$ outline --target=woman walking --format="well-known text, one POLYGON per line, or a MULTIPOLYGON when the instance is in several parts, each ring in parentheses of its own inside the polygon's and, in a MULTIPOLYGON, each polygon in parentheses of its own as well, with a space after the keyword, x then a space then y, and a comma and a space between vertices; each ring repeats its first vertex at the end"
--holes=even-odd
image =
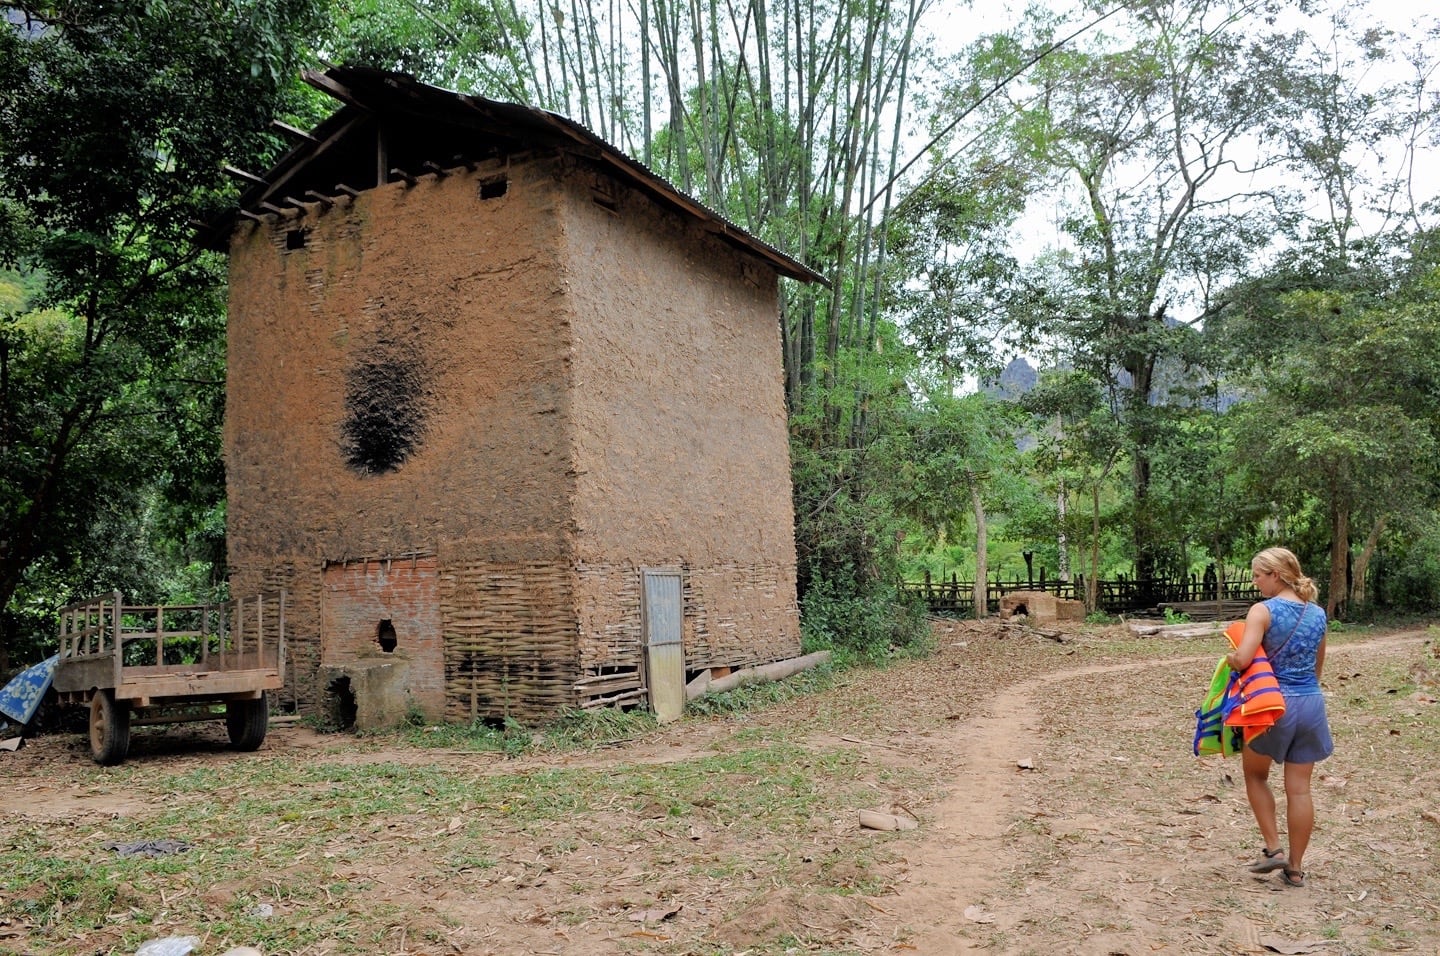
POLYGON ((1324 609, 1314 603, 1317 592, 1314 582, 1303 574, 1297 558, 1290 550, 1276 547, 1259 552, 1252 561, 1252 582, 1264 600, 1252 605, 1246 617, 1243 638, 1226 659, 1233 671, 1243 671, 1262 648, 1269 660, 1285 700, 1285 713, 1274 725, 1245 744, 1241 757, 1247 797, 1264 841, 1262 854, 1250 867, 1251 872, 1266 873, 1281 869, 1281 878, 1289 887, 1305 885, 1303 860, 1313 830, 1314 816, 1311 781, 1314 765, 1334 752, 1319 679, 1324 665, 1327 622, 1324 609), (1289 855, 1280 842, 1275 797, 1268 782, 1271 766, 1282 763, 1289 855))

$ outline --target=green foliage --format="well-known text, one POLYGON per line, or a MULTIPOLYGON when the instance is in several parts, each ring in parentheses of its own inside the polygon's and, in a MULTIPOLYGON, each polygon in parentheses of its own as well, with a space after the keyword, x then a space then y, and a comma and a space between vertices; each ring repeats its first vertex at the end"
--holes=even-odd
MULTIPOLYGON (((0 38, 0 265, 8 267, 0 325, 0 664, 16 641, 33 641, 32 614, 88 590, 95 582, 124 587, 142 599, 158 597, 168 574, 152 563, 161 551, 171 567, 197 569, 223 555, 217 517, 224 486, 217 439, 223 400, 223 262, 195 247, 192 229, 234 194, 221 169, 227 163, 252 168, 279 146, 265 131, 292 78, 298 41, 316 26, 316 0, 243 0, 221 5, 161 0, 136 5, 80 0, 12 4, 0 38)), ((202 583, 183 570, 176 585, 215 587, 223 572, 202 583)))
POLYGON ((1188 623, 1192 620, 1188 614, 1177 612, 1172 608, 1167 606, 1163 610, 1164 620, 1167 625, 1188 623))
POLYGON ((321 54, 327 61, 408 73, 423 81, 459 91, 473 91, 478 81, 477 60, 502 51, 502 29, 496 11, 501 8, 482 0, 331 0, 331 15, 326 33, 321 42, 321 54))
MULTIPOLYGON (((1351 533, 1364 531, 1381 519, 1420 528, 1430 520, 1437 498, 1436 449, 1440 436, 1440 267, 1425 260, 1425 244, 1415 245, 1419 254, 1388 262, 1383 259, 1353 260, 1328 273, 1312 272, 1308 288, 1266 295, 1263 288, 1243 300, 1247 310, 1228 316, 1222 334, 1246 347, 1245 359, 1255 400, 1232 409, 1237 447, 1265 500, 1291 513, 1318 512, 1330 555, 1348 561, 1351 533)), ((1345 582, 1349 569, 1344 564, 1330 567, 1334 579, 1345 582)), ((1329 593, 1331 607, 1344 606, 1349 594, 1329 593)))
POLYGON ((1432 521, 1421 533, 1406 536, 1395 541, 1395 546, 1383 552, 1380 577, 1380 589, 1377 603, 1392 608, 1412 610, 1430 610, 1440 605, 1440 526, 1432 521))
POLYGON ((844 586, 828 579, 813 580, 801 600, 804 651, 831 650, 840 667, 855 662, 879 663, 897 653, 921 652, 929 647, 930 636, 923 602, 906 594, 894 585, 878 581, 862 587, 862 582, 852 579, 844 586))

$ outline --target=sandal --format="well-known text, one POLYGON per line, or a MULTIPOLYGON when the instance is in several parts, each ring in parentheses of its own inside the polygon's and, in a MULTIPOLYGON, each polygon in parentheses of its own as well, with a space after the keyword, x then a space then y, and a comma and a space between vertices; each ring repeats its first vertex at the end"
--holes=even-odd
POLYGON ((1288 886, 1300 888, 1305 886, 1305 874, 1301 871, 1292 870, 1288 868, 1282 869, 1281 880, 1288 886))
POLYGON ((1274 849, 1273 851, 1265 847, 1262 851, 1262 856, 1249 866, 1249 872, 1263 874, 1288 866, 1284 854, 1284 847, 1274 849))

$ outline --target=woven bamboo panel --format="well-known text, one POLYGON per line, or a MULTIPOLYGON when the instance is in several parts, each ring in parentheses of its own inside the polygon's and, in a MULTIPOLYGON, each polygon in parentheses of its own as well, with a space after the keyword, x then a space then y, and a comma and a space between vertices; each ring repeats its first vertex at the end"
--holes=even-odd
POLYGON ((251 594, 284 590, 288 593, 285 613, 287 658, 285 687, 272 693, 271 712, 311 712, 319 698, 316 679, 320 658, 320 576, 313 569, 302 574, 292 562, 261 568, 232 567, 230 573, 231 589, 233 594, 251 594))
POLYGON ((444 569, 440 577, 441 617, 445 648, 446 719, 475 721, 510 717, 523 722, 536 723, 578 703, 573 686, 579 673, 576 620, 570 567, 559 564, 483 564, 444 569))
MULTIPOLYGON (((641 579, 639 569, 632 565, 598 565, 582 563, 576 567, 579 627, 579 656, 582 667, 593 673, 620 669, 637 670, 642 663, 641 579)), ((689 619, 688 602, 685 617, 689 619)))
POLYGON ((795 574, 793 567, 723 564, 691 569, 686 576, 687 665, 691 671, 711 667, 739 667, 792 658, 800 653, 798 614, 794 588, 795 574))

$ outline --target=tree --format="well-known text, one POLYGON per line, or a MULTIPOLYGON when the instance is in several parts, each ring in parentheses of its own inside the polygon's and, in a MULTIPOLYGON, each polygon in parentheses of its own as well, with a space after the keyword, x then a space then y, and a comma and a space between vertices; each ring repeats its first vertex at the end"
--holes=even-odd
POLYGON ((959 540, 968 522, 975 528, 974 606, 977 618, 988 614, 988 505, 1005 508, 1027 493, 1015 444, 1023 414, 1018 406, 993 400, 979 392, 957 398, 949 387, 934 388, 909 410, 905 426, 892 431, 887 440, 897 443, 895 458, 899 466, 894 493, 896 509, 915 522, 932 541, 959 540))
MULTIPOLYGON (((28 575, 44 567, 61 570, 72 587, 84 581, 85 541, 106 525, 138 523, 142 489, 169 471, 174 489, 216 472, 202 445, 184 444, 198 459, 175 465, 176 427, 219 409, 215 359, 223 352, 223 262, 195 247, 193 227, 232 194, 222 170, 227 162, 251 167, 277 144, 263 134, 295 72, 297 40, 314 32, 318 6, 311 0, 155 0, 142 4, 69 0, 10 4, 0 34, 0 265, 17 268, 35 284, 25 300, 0 316, 0 608, 7 609, 28 575)), ((0 634, 0 664, 13 637, 9 622, 0 634)))
MULTIPOLYGON (((1256 400, 1234 410, 1242 440, 1240 450, 1273 501, 1312 498, 1321 504, 1328 527, 1330 544, 1327 613, 1341 615, 1355 592, 1350 579, 1351 530, 1357 517, 1365 516, 1373 529, 1397 518, 1413 520, 1434 507, 1439 476, 1434 463, 1440 430, 1440 269, 1422 254, 1406 262, 1398 280, 1380 292, 1305 290, 1281 295, 1279 314, 1252 315, 1275 340, 1270 348, 1252 352, 1256 400)), ((1372 531, 1366 544, 1372 554, 1380 532, 1372 531)), ((1363 568, 1356 584, 1363 588, 1363 568)))
POLYGON ((1075 523, 1063 527, 1068 539, 1089 541, 1085 601, 1088 612, 1099 610, 1098 587, 1101 563, 1101 544, 1108 516, 1102 506, 1113 471, 1124 458, 1125 438, 1108 400, 1106 386, 1084 370, 1052 371, 1042 376, 1037 388, 1023 398, 1023 407, 1035 417, 1035 430, 1040 436, 1036 454, 1038 472, 1052 477, 1058 495, 1079 494, 1088 498, 1089 509, 1088 522, 1082 512, 1066 510, 1067 519, 1075 523))
MULTIPOLYGON (((1259 14, 1275 6, 1208 0, 1196 3, 1152 1, 1126 5, 1104 31, 1043 58, 988 116, 1007 133, 1013 165, 1037 171, 1054 189, 1031 197, 1059 203, 1060 248, 1021 278, 1029 301, 1015 304, 1011 317, 1042 343, 1055 343, 1069 365, 1113 389, 1115 419, 1123 427, 1130 478, 1132 545, 1137 578, 1152 579, 1163 554, 1159 527, 1164 513, 1152 499, 1156 450, 1175 432, 1164 386, 1165 369, 1182 369, 1199 347, 1195 331, 1211 309, 1207 290, 1245 274, 1256 249, 1265 249, 1278 229, 1283 200, 1279 187, 1257 190, 1246 177, 1280 165, 1284 155, 1265 141, 1295 38, 1266 30, 1259 14)), ((1009 37, 991 37, 975 45, 975 69, 1004 76, 1029 49, 1009 37)), ((1043 45, 1053 31, 1044 21, 1033 24, 1043 45)))

